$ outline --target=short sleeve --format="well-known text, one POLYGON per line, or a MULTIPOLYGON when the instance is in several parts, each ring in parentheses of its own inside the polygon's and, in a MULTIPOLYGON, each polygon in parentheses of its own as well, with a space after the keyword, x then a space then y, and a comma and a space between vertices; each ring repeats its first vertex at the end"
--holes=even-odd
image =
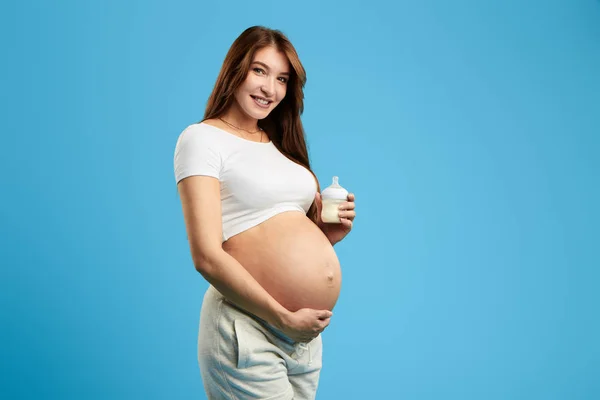
POLYGON ((197 129, 192 125, 184 130, 180 135, 177 141, 174 154, 174 170, 176 183, 187 177, 197 175, 211 176, 219 179, 221 168, 221 157, 216 147, 213 136, 208 134, 201 129, 197 129))

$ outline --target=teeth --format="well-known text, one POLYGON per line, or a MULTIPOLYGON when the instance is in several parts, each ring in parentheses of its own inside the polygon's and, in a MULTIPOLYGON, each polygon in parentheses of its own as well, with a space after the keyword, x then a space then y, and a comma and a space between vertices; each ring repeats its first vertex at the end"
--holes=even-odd
POLYGON ((261 104, 266 105, 270 104, 269 103, 269 102, 260 98, 256 97, 254 97, 255 100, 261 104))

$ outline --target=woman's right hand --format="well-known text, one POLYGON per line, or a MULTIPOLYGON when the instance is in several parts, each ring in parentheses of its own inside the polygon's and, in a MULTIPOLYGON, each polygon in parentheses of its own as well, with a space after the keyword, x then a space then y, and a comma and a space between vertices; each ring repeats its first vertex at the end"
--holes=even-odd
POLYGON ((292 339, 299 342, 309 342, 315 338, 329 325, 332 312, 328 310, 317 310, 306 308, 304 308, 294 312, 290 312, 282 318, 281 330, 292 339))

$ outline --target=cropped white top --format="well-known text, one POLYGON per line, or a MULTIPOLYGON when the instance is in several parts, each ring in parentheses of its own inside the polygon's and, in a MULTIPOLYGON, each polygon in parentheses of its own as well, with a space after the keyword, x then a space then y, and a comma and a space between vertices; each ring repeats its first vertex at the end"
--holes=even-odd
POLYGON ((284 211, 299 211, 306 214, 314 199, 317 189, 315 178, 308 169, 292 161, 280 152, 271 141, 264 143, 250 141, 205 123, 189 125, 178 137, 174 155, 174 168, 176 184, 186 177, 197 175, 210 176, 219 179, 222 216, 223 242, 235 235, 247 230, 284 211))

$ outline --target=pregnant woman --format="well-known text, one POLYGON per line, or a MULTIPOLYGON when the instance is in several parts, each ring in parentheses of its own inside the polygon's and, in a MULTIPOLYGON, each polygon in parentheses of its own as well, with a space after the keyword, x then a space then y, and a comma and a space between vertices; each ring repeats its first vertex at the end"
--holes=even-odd
POLYGON ((175 177, 180 195, 191 254, 195 267, 210 284, 202 303, 198 340, 198 359, 203 383, 209 399, 315 399, 322 362, 322 342, 320 333, 328 326, 341 289, 341 269, 333 246, 350 232, 355 215, 353 193, 339 208, 340 223, 324 224, 319 216, 322 206, 319 183, 310 168, 304 132, 300 116, 303 110, 303 89, 306 79, 305 71, 293 46, 280 31, 259 27, 252 27, 243 32, 233 43, 226 57, 207 105, 203 120, 184 129, 177 140, 174 157, 175 177))

